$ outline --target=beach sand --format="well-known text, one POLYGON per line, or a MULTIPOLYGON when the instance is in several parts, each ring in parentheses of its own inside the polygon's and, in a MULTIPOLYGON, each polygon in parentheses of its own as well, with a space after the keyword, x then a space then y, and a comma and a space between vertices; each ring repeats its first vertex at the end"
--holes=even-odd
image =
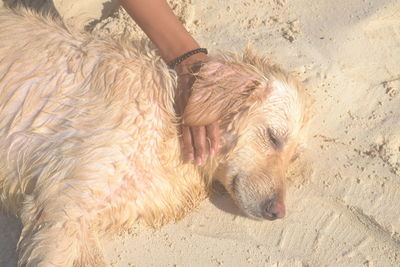
MULTIPOLYGON (((308 93, 314 101, 308 146, 300 159, 295 162, 288 173, 290 184, 287 195, 287 215, 282 221, 254 221, 241 216, 225 192, 217 193, 180 222, 166 226, 157 232, 140 225, 128 233, 123 233, 103 240, 106 256, 111 266, 400 266, 400 2, 396 0, 315 1, 311 0, 232 0, 228 1, 206 0, 169 0, 176 13, 200 44, 216 54, 218 50, 242 52, 250 40, 257 53, 270 56, 287 69, 293 71, 306 85, 308 93)), ((100 35, 126 35, 133 39, 144 36, 124 12, 113 1, 77 1, 55 0, 54 4, 60 14, 71 23, 100 35)), ((18 258, 15 251, 20 229, 19 220, 0 215, 0 266, 15 266, 18 258)))

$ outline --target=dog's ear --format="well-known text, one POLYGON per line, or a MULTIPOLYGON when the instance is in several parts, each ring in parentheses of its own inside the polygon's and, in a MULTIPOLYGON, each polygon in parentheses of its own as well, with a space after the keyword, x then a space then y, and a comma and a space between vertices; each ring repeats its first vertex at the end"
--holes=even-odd
POLYGON ((253 92, 260 86, 260 81, 257 80, 257 75, 251 70, 240 65, 212 61, 206 63, 201 67, 199 72, 195 74, 196 79, 192 87, 192 92, 189 98, 183 113, 183 124, 191 126, 202 126, 207 125, 222 118, 232 112, 239 109, 253 92))

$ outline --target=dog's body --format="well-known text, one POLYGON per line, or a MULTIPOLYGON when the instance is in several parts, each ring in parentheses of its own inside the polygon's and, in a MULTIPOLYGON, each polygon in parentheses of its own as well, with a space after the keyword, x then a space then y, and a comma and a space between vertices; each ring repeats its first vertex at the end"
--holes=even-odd
POLYGON ((0 11, 0 204, 2 208, 21 217, 23 228, 19 244, 21 265, 44 266, 99 265, 102 261, 98 248, 98 234, 129 226, 139 218, 156 227, 181 217, 205 197, 213 174, 224 184, 243 211, 251 217, 273 219, 281 217, 284 194, 283 179, 285 170, 299 143, 304 123, 304 106, 299 85, 280 69, 248 53, 241 59, 231 57, 210 61, 203 66, 193 88, 193 94, 184 113, 184 121, 190 125, 207 124, 210 120, 221 119, 222 141, 220 153, 200 168, 182 161, 173 105, 175 76, 148 45, 133 45, 127 42, 99 39, 87 34, 76 32, 50 18, 44 18, 26 10, 12 11, 0 11))

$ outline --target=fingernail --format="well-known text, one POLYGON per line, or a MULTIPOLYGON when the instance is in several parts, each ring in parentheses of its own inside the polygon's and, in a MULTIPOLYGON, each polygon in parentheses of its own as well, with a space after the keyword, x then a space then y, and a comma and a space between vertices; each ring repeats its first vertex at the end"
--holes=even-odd
POLYGON ((203 162, 201 157, 197 157, 196 160, 196 164, 200 166, 200 164, 201 166, 203 162))
POLYGON ((215 149, 213 148, 210 149, 210 154, 213 155, 215 154, 215 149))
POLYGON ((193 161, 194 159, 194 155, 191 153, 187 155, 188 162, 189 161, 193 161))

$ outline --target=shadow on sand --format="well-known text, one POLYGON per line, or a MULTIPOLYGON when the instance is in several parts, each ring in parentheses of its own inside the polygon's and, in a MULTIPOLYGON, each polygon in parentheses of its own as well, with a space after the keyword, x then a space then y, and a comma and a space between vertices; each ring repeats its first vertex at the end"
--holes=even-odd
POLYGON ((0 214, 0 267, 13 267, 17 266, 17 253, 16 249, 21 230, 21 224, 19 220, 14 217, 10 217, 0 214))

